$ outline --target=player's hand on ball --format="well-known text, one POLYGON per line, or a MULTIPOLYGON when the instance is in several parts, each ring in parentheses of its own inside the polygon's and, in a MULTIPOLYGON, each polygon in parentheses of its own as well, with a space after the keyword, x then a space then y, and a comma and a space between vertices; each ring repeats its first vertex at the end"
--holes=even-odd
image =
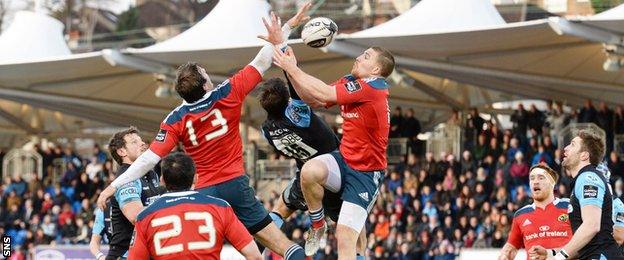
POLYGON ((270 17, 271 15, 270 22, 267 22, 265 18, 262 18, 263 23, 265 26, 267 30, 268 35, 266 36, 262 35, 258 35, 258 38, 262 39, 274 45, 278 45, 284 41, 284 38, 282 34, 281 24, 281 20, 276 16, 274 12, 271 12, 270 17))
POLYGON ((287 48, 285 52, 283 52, 277 47, 275 47, 274 50, 273 63, 287 72, 297 67, 297 61, 293 51, 292 48, 288 47, 287 48))
POLYGON ((540 246, 533 246, 528 251, 530 259, 540 260, 544 260, 548 258, 548 252, 544 247, 540 246))
POLYGON ((298 26, 302 23, 310 19, 310 16, 306 15, 311 6, 311 2, 308 2, 304 4, 292 18, 288 20, 287 24, 288 24, 290 28, 294 28, 298 26))
POLYGON ((113 186, 109 186, 101 192, 98 198, 97 203, 98 209, 99 207, 102 211, 103 210, 106 208, 106 204, 109 198, 114 195, 114 194, 116 190, 113 186))

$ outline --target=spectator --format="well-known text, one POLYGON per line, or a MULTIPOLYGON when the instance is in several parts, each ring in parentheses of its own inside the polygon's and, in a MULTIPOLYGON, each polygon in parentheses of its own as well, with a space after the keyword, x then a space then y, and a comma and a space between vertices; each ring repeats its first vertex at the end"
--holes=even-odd
POLYGON ((539 164, 540 163, 544 163, 551 167, 554 163, 554 162, 550 155, 546 152, 544 146, 539 144, 537 152, 532 158, 531 165, 539 164))
POLYGON ((400 177, 398 172, 394 171, 392 171, 390 175, 390 180, 388 180, 387 185, 389 191, 395 192, 397 188, 403 185, 402 179, 400 177))
POLYGON ((612 110, 608 108, 605 102, 601 102, 599 105, 599 108, 596 114, 596 124, 605 131, 606 143, 606 153, 608 154, 613 149, 614 133, 614 114, 612 110))
POLYGON ((73 219, 71 218, 67 218, 65 222, 61 225, 61 238, 62 236, 64 244, 69 244, 70 242, 74 240, 77 235, 77 229, 75 224, 74 226, 73 219))
POLYGON ((390 223, 386 220, 386 216, 382 214, 383 215, 379 215, 377 223, 375 227, 374 233, 376 237, 382 240, 386 239, 389 235, 390 231, 390 223))
POLYGON ((404 120, 401 107, 397 106, 394 110, 392 115, 390 119, 390 126, 389 137, 392 138, 396 138, 400 137, 404 120))
POLYGON ((519 185, 524 185, 528 184, 528 176, 529 168, 528 164, 524 161, 524 157, 522 152, 521 151, 517 151, 515 155, 515 160, 512 164, 509 170, 510 171, 510 175, 513 177, 514 181, 514 185, 518 186, 519 185))
POLYGON ((476 161, 474 160, 473 159, 470 151, 466 150, 462 153, 461 166, 461 172, 462 174, 467 172, 468 171, 474 172, 476 169, 476 161))
POLYGON ((421 154, 419 148, 416 144, 418 141, 417 137, 421 130, 421 125, 419 120, 415 116, 414 110, 411 108, 409 108, 406 113, 403 119, 403 126, 401 130, 401 137, 409 138, 409 144, 412 152, 417 154, 421 154))
POLYGON ((531 104, 529 111, 527 114, 527 125, 529 129, 540 135, 542 134, 542 129, 544 125, 545 121, 545 117, 544 113, 537 109, 536 105, 535 104, 531 104))
POLYGON ((513 124, 513 134, 518 137, 523 139, 526 138, 526 135, 528 127, 528 113, 524 108, 523 104, 521 102, 518 106, 517 110, 512 114, 510 119, 513 124))
POLYGON ((487 143, 486 145, 486 136, 482 134, 483 135, 479 135, 477 140, 477 144, 473 150, 474 150, 474 159, 478 161, 482 161, 489 152, 489 148, 487 143))
POLYGON ((507 160, 509 161, 513 161, 516 156, 517 153, 520 152, 524 155, 524 149, 522 149, 519 145, 519 140, 516 138, 511 138, 510 141, 510 145, 508 149, 506 154, 507 156, 507 160))
POLYGON ((608 167, 611 171, 612 175, 611 176, 612 179, 617 178, 624 178, 624 164, 619 158, 616 152, 612 151, 609 155, 609 158, 607 163, 608 167))
POLYGON ((597 111, 593 105, 591 100, 587 99, 586 101, 585 99, 584 105, 581 109, 578 115, 578 123, 597 123, 597 111))
POLYGON ((27 183, 22 179, 21 175, 17 174, 15 174, 15 176, 12 182, 9 186, 8 190, 11 191, 15 191, 15 192, 18 197, 22 197, 26 191, 27 189, 27 183))
POLYGON ((617 136, 618 135, 624 134, 624 111, 622 107, 622 105, 617 105, 614 114, 614 132, 617 136))

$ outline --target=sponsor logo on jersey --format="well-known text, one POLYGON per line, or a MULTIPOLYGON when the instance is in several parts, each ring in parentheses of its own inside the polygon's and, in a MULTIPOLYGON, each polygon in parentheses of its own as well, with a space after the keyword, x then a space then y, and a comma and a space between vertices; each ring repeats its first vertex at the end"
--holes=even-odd
POLYGON ((120 192, 120 196, 128 195, 133 194, 138 194, 138 192, 136 188, 134 187, 129 187, 124 189, 120 192))
POLYGON ((361 90, 361 88, 360 84, 356 81, 351 81, 347 83, 346 82, 345 86, 348 92, 351 93, 355 92, 359 90, 361 90))
POLYGON ((540 226, 539 229, 541 231, 547 231, 551 228, 549 226, 545 225, 544 226, 540 226))
POLYGON ((532 224, 532 222, 528 219, 526 219, 523 224, 523 226, 526 226, 532 224))
POLYGON ((616 215, 616 222, 624 223, 624 212, 618 212, 616 215))
POLYGON ((597 198, 598 196, 598 187, 594 185, 584 185, 583 188, 583 198, 587 199, 590 198, 597 198))
POLYGON ((164 142, 166 139, 167 134, 167 130, 163 129, 160 129, 155 138, 155 141, 162 142, 164 142))
POLYGON ((359 118, 359 114, 356 112, 345 112, 341 113, 341 115, 343 118, 359 118))

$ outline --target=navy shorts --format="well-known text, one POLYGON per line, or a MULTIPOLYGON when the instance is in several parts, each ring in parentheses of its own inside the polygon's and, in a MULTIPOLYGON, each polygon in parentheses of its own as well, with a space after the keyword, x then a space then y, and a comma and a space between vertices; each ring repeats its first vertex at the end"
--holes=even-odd
POLYGON ((261 230, 272 222, 272 220, 262 203, 256 199, 254 189, 249 186, 249 178, 247 175, 243 175, 236 178, 214 185, 197 190, 198 192, 202 194, 219 198, 228 202, 233 209, 238 218, 252 235, 261 230))
POLYGON ((338 150, 331 153, 331 154, 335 159, 339 167, 339 169, 343 178, 342 185, 342 192, 341 196, 342 200, 358 205, 364 209, 369 213, 377 198, 385 174, 385 170, 373 171, 358 171, 349 167, 338 150))
MULTIPOLYGON (((300 172, 298 171, 295 177, 288 185, 284 190, 282 196, 284 202, 288 208, 292 210, 296 210, 307 211, 308 208, 303 195, 300 182, 300 172)), ((340 193, 335 193, 325 189, 322 203, 324 210, 325 215, 327 215, 332 221, 337 222, 341 207, 342 201, 340 193)))

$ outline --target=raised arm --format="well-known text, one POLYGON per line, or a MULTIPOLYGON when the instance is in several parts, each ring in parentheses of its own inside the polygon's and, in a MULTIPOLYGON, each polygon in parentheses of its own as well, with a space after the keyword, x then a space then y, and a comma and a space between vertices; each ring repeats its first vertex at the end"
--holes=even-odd
POLYGON ((337 97, 335 88, 316 78, 304 72, 297 66, 297 62, 293 51, 290 47, 284 52, 278 48, 275 48, 273 52, 274 63, 283 69, 288 74, 295 89, 301 98, 312 107, 325 106, 328 104, 332 104, 336 103, 337 97))
POLYGON ((286 42, 292 30, 302 23, 310 18, 306 14, 312 4, 308 2, 300 9, 298 11, 285 25, 281 26, 281 21, 272 11, 269 23, 263 17, 263 22, 267 30, 267 36, 262 35, 258 35, 258 38, 263 39, 269 43, 263 46, 257 55, 249 65, 255 67, 262 75, 271 67, 273 54, 272 51, 273 45, 277 46, 283 50, 286 46, 286 42))

